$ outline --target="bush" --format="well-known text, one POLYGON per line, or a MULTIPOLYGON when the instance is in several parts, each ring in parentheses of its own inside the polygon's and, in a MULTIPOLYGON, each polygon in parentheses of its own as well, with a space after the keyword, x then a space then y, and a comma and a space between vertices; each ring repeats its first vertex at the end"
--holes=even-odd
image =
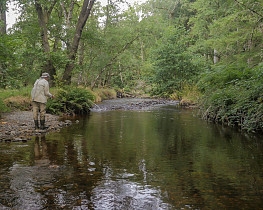
POLYGON ((88 113, 90 108, 91 108, 94 103, 94 97, 92 93, 86 89, 73 87, 68 86, 63 88, 59 90, 58 91, 55 99, 51 100, 48 101, 47 106, 47 112, 53 114, 58 114, 62 113, 71 114, 84 114, 88 113))

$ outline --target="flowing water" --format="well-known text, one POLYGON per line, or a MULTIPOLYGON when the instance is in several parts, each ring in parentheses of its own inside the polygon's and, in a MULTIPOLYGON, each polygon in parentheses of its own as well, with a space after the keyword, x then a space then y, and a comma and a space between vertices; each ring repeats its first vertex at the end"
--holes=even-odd
POLYGON ((263 205, 263 136, 249 136, 230 128, 208 123, 194 116, 193 110, 177 108, 176 106, 170 105, 152 109, 125 111, 102 111, 92 112, 89 116, 78 119, 79 123, 73 123, 73 126, 63 129, 57 133, 51 133, 41 137, 34 137, 26 143, 0 143, 0 209, 97 209, 101 210, 116 209, 248 209, 260 209, 263 205))

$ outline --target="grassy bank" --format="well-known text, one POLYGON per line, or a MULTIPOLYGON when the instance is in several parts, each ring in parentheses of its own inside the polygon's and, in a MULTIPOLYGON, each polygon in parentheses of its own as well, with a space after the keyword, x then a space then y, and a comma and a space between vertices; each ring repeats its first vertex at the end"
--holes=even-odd
POLYGON ((30 107, 31 99, 30 101, 30 96, 31 88, 25 87, 27 88, 15 89, 0 89, 0 113, 3 112, 9 112, 17 109, 22 110, 28 110, 30 107))

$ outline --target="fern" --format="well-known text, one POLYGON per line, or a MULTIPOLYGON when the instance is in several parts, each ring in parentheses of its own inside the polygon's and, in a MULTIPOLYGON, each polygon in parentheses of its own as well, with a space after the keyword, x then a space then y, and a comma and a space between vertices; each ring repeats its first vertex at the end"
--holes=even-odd
POLYGON ((94 97, 91 92, 86 89, 68 86, 59 90, 55 99, 49 101, 47 105, 47 112, 54 114, 66 113, 67 114, 87 114, 92 106, 93 105, 94 97))

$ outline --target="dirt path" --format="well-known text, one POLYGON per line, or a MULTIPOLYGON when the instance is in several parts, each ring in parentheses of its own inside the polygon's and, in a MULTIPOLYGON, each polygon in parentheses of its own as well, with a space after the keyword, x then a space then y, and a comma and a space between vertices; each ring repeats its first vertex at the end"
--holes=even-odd
POLYGON ((52 131, 57 131, 63 127, 70 125, 71 125, 71 121, 69 120, 61 121, 58 116, 47 114, 46 115, 46 126, 50 126, 49 127, 46 131, 40 130, 35 130, 34 127, 33 116, 33 112, 31 111, 16 111, 18 112, 6 113, 1 114, 2 116, 0 120, 0 142, 7 141, 7 142, 12 141, 12 142, 19 141, 25 141, 29 140, 33 136, 41 135, 52 131))

